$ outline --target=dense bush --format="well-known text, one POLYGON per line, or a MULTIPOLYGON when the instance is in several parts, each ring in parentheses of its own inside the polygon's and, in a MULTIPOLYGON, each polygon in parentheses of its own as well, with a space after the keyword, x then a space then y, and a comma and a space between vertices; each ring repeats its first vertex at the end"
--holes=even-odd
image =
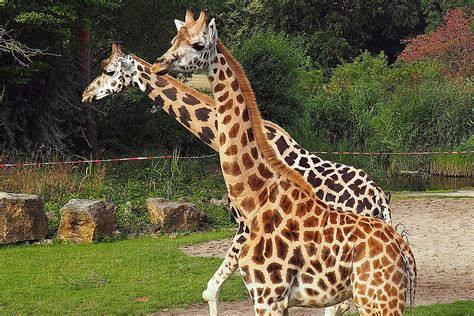
POLYGON ((447 81, 441 74, 437 65, 432 62, 420 62, 409 65, 400 63, 392 66, 388 65, 386 57, 382 54, 374 57, 365 52, 352 63, 347 63, 337 67, 326 85, 312 99, 312 115, 315 131, 325 136, 327 141, 335 144, 345 142, 351 145, 352 149, 377 150, 387 151, 442 148, 453 148, 468 138, 472 130, 473 115, 472 88, 468 82, 447 81))
POLYGON ((96 147, 96 133, 90 111, 80 103, 80 95, 88 76, 90 58, 88 44, 88 26, 93 15, 111 12, 120 5, 121 0, 93 1, 71 1, 59 0, 54 2, 48 1, 0 1, 0 82, 0 152, 9 155, 19 153, 59 154, 68 153, 87 153, 96 147), (30 50, 37 51, 32 55, 24 54, 30 50))
POLYGON ((156 154, 162 153, 165 150, 172 150, 177 146, 184 152, 197 152, 202 153, 209 150, 207 146, 189 132, 172 117, 160 109, 156 109, 152 100, 138 89, 132 88, 127 92, 98 101, 93 103, 97 113, 97 120, 98 136, 100 147, 107 151, 117 154, 141 154, 145 153, 156 154))
POLYGON ((267 32, 254 35, 244 42, 239 49, 234 49, 235 55, 244 68, 254 90, 262 115, 267 119, 287 128, 296 127, 298 121, 307 114, 305 106, 312 93, 312 88, 319 85, 322 80, 320 73, 312 70, 310 60, 300 48, 293 47, 283 34, 275 34, 271 32, 267 32))

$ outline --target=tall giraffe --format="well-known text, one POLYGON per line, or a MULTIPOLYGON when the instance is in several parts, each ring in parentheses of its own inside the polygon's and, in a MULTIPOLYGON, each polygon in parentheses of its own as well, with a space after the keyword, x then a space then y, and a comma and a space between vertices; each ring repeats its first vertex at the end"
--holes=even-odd
MULTIPOLYGON (((150 73, 150 64, 134 55, 125 55, 122 51, 121 44, 117 42, 112 45, 112 55, 102 62, 100 75, 84 90, 82 102, 91 102, 95 99, 100 99, 112 94, 120 92, 132 85, 138 88, 150 97, 161 108, 217 152, 218 148, 217 139, 211 135, 217 135, 216 118, 216 113, 213 100, 205 95, 189 88, 170 76, 159 76, 150 73), (169 91, 177 90, 177 97, 170 97, 169 91)), ((379 207, 390 215, 384 194, 378 187, 362 170, 325 160, 311 154, 301 147, 280 127, 270 122, 264 122, 267 133, 267 137, 281 157, 289 166, 298 170, 306 177, 318 195, 322 192, 327 204, 344 211, 353 212, 353 205, 362 205, 358 200, 369 199, 372 203, 370 209, 364 201, 365 209, 362 214, 372 216, 380 216, 379 207), (340 194, 339 198, 335 200, 331 198, 340 194), (341 194, 340 187, 344 188, 341 194)), ((246 238, 246 230, 242 224, 240 212, 233 207, 231 210, 239 225, 234 241, 221 265, 209 282, 203 296, 209 303, 211 311, 217 311, 218 291, 227 278, 237 269, 237 259, 242 243, 246 238)), ((340 313, 349 308, 347 304, 334 309, 331 314, 340 313)), ((362 210, 357 208, 358 213, 362 210)))
POLYGON ((195 21, 192 12, 188 10, 185 22, 175 21, 179 31, 169 50, 150 68, 153 73, 163 74, 170 70, 183 70, 206 69, 213 91, 218 122, 219 152, 223 174, 231 201, 241 210, 250 234, 244 245, 238 261, 240 271, 254 303, 255 311, 258 315, 282 315, 290 306, 307 306, 324 307, 333 305, 352 297, 361 314, 402 315, 404 307, 407 289, 410 282, 410 302, 413 303, 416 271, 414 258, 408 245, 393 227, 377 219, 336 211, 325 204, 314 192, 313 188, 300 173, 283 162, 269 141, 249 83, 242 68, 217 38, 217 30, 214 18, 206 28, 207 11, 202 11, 199 19, 195 21))

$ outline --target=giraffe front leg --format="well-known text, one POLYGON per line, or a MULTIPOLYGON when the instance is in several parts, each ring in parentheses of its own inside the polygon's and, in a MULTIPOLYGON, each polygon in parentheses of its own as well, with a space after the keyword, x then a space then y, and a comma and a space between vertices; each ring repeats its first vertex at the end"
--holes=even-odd
POLYGON ((203 291, 202 296, 204 300, 208 302, 210 314, 212 316, 218 315, 217 308, 218 294, 221 286, 232 274, 238 266, 238 260, 243 245, 248 238, 249 231, 245 226, 243 221, 238 218, 239 228, 226 255, 226 256, 218 269, 208 283, 206 290, 203 291))

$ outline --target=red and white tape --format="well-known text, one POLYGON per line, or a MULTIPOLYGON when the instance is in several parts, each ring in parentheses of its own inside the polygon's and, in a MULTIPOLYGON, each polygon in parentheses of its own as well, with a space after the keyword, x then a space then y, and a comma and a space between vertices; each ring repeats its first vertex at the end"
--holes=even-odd
POLYGON ((15 167, 38 166, 65 165, 78 164, 87 164, 91 163, 95 164, 109 162, 131 161, 146 160, 169 159, 175 158, 178 159, 204 159, 212 157, 217 156, 217 154, 209 154, 211 155, 195 156, 180 156, 174 157, 170 155, 157 156, 139 157, 114 158, 106 159, 81 160, 68 161, 46 162, 24 163, 6 163, 4 164, 0 163, 0 167, 15 167))
MULTIPOLYGON (((146 160, 169 159, 205 159, 217 156, 219 154, 208 154, 210 155, 196 156, 178 156, 174 157, 170 155, 157 156, 139 157, 114 158, 106 159, 80 160, 68 161, 46 162, 22 163, 0 163, 0 167, 15 167, 38 166, 64 165, 79 164, 86 164, 93 163, 93 164, 109 162, 131 161, 146 160)), ((322 154, 345 155, 421 155, 444 154, 450 155, 465 154, 474 154, 474 151, 446 151, 424 152, 340 152, 319 151, 310 153, 315 154, 322 154)))
POLYGON ((462 154, 473 154, 474 152, 474 151, 445 151, 423 152, 345 152, 347 151, 340 152, 318 151, 314 152, 310 152, 313 154, 324 154, 347 155, 424 155, 445 154, 449 155, 462 154))

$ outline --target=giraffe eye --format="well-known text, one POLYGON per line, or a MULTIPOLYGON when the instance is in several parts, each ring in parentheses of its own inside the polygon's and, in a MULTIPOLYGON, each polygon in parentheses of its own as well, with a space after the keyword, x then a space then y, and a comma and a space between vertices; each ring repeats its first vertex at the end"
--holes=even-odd
POLYGON ((195 43, 191 46, 197 51, 200 51, 204 49, 205 46, 203 44, 199 43, 195 43))
POLYGON ((108 76, 113 76, 115 73, 115 71, 107 71, 104 73, 108 76))

